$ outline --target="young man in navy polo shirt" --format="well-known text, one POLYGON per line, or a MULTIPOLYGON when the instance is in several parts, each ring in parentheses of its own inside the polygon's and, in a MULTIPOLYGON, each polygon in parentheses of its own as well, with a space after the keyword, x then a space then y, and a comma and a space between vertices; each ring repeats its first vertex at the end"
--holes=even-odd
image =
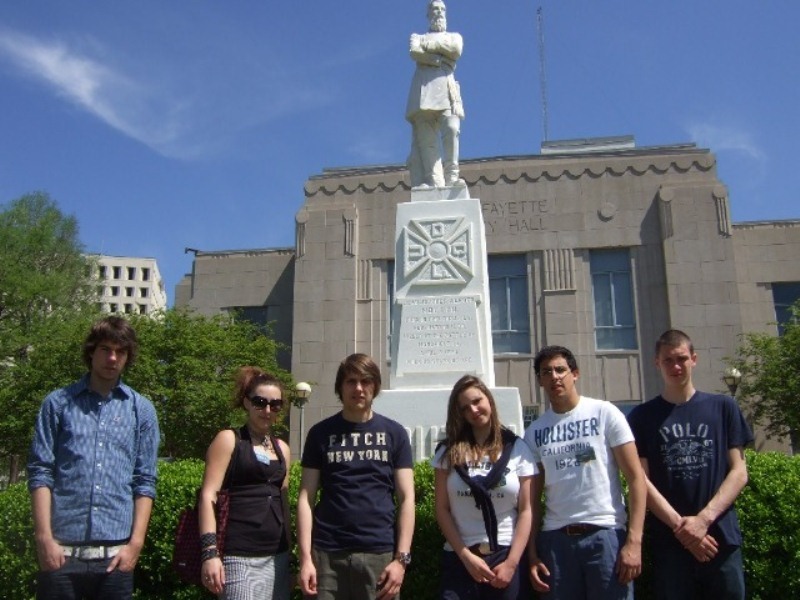
POLYGON ((743 448, 753 441, 752 433, 734 399, 728 396, 697 391, 693 385, 692 372, 698 361, 690 336, 679 330, 668 330, 656 342, 656 363, 663 381, 663 390, 659 396, 635 408, 629 416, 641 462, 648 476, 648 524, 652 540, 654 595, 658 600, 688 600, 706 598, 725 600, 743 600, 745 596, 741 548, 742 538, 733 504, 748 480, 743 448))

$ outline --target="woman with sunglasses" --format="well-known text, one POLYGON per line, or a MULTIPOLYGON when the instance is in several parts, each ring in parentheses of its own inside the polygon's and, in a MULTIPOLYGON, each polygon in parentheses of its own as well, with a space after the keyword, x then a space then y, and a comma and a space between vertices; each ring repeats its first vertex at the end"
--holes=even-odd
POLYGON ((246 424, 237 430, 227 429, 219 432, 208 448, 199 509, 202 555, 202 582, 208 590, 227 600, 288 600, 290 590, 288 484, 289 446, 272 434, 273 425, 281 418, 284 405, 283 386, 278 379, 256 367, 240 368, 236 378, 234 405, 244 409, 247 415, 246 424), (230 502, 224 546, 224 556, 220 556, 216 546, 217 525, 213 506, 218 492, 224 486, 229 490, 230 502))
POLYGON ((437 521, 446 541, 442 558, 441 595, 442 600, 474 599, 479 600, 513 600, 531 597, 527 579, 527 544, 531 526, 530 494, 535 468, 531 451, 525 441, 501 426, 492 393, 480 378, 466 374, 455 385, 450 394, 447 412, 446 431, 447 439, 437 449, 431 463, 435 470, 435 506, 437 521))

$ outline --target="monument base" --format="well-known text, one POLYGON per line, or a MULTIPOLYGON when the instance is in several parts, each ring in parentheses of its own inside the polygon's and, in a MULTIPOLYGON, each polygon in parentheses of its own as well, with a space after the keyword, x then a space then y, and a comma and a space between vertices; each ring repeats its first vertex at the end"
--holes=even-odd
MULTIPOLYGON (((382 390, 374 405, 375 411, 400 423, 409 433, 415 463, 428 460, 433 456, 436 446, 446 435, 445 426, 447 418, 447 408, 450 389, 421 389, 382 390)), ((501 423, 508 428, 521 436, 523 432, 522 410, 519 389, 512 387, 490 388, 494 397, 501 423)))
POLYGON ((390 389, 423 389, 443 387, 448 388, 464 373, 476 374, 491 388, 494 384, 494 373, 485 235, 485 230, 479 199, 421 200, 415 195, 453 191, 468 194, 465 188, 434 188, 412 193, 413 201, 398 205, 396 217, 396 258, 392 345, 392 362, 389 385, 390 389))
POLYGON ((411 202, 465 199, 470 199, 469 191, 466 185, 439 187, 416 187, 411 189, 411 202))

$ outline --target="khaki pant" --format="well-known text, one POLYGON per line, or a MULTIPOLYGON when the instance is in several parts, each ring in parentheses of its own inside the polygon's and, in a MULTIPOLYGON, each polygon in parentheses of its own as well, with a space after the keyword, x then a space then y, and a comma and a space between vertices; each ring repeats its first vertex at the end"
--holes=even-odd
MULTIPOLYGON (((376 553, 341 551, 329 552, 313 549, 313 558, 317 572, 317 600, 372 600, 376 599, 377 581, 384 569, 393 559, 393 552, 381 553, 376 553)), ((394 599, 400 600, 400 593, 394 599)))

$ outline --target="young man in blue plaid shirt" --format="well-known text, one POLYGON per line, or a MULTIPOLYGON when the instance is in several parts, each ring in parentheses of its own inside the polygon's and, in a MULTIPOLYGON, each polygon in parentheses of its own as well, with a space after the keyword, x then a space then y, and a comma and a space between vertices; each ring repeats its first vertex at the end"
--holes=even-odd
POLYGON ((37 577, 37 599, 80 599, 129 600, 133 592, 133 571, 143 546, 155 493, 157 452, 160 438, 156 413, 151 402, 120 381, 124 369, 134 361, 137 349, 136 333, 125 319, 113 315, 94 324, 84 344, 83 357, 89 371, 81 380, 47 395, 37 417, 28 465, 28 485, 32 498, 35 538, 40 571, 37 577))

